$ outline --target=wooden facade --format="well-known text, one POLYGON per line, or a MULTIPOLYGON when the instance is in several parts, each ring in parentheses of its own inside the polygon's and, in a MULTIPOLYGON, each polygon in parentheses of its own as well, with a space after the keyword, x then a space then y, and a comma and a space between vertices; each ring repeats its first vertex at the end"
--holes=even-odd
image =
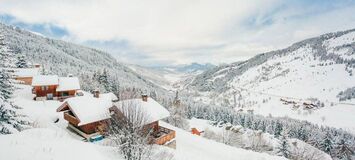
POLYGON ((58 85, 51 85, 47 86, 34 86, 34 90, 33 90, 36 95, 36 97, 47 97, 47 99, 49 95, 50 96, 55 97, 57 92, 56 91, 56 87, 57 89, 58 85))
POLYGON ((52 98, 57 97, 57 99, 61 101, 65 99, 70 97, 74 97, 77 90, 73 90, 63 91, 57 92, 56 90, 58 87, 58 85, 51 85, 49 86, 34 86, 33 91, 33 92, 36 96, 37 97, 47 97, 47 99, 51 99, 52 96, 52 98))
POLYGON ((151 144, 164 145, 168 143, 169 142, 170 142, 175 139, 176 133, 175 131, 161 126, 158 126, 158 132, 152 135, 153 139, 151 140, 151 144))
POLYGON ((32 81, 33 77, 16 77, 15 80, 21 81, 25 84, 27 85, 31 85, 32 83, 32 81))
POLYGON ((64 103, 61 107, 60 106, 61 110, 57 110, 58 112, 61 111, 65 111, 63 114, 65 120, 67 120, 69 124, 70 124, 73 126, 86 134, 92 134, 98 132, 102 132, 106 130, 107 128, 107 120, 103 120, 94 122, 79 126, 80 121, 70 109, 67 103, 64 103))

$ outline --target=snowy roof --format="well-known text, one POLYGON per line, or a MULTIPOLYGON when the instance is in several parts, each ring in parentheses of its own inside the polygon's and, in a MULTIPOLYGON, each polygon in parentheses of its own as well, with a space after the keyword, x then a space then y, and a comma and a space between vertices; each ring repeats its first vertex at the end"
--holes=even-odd
POLYGON ((39 68, 17 68, 12 70, 14 70, 14 76, 17 77, 33 77, 39 75, 39 68))
POLYGON ((151 123, 155 121, 157 121, 170 116, 170 114, 167 109, 166 109, 152 98, 148 98, 148 101, 146 102, 141 99, 135 99, 125 100, 114 103, 114 107, 115 106, 126 116, 130 114, 126 112, 136 111, 138 113, 143 112, 143 114, 147 117, 144 117, 145 121, 144 119, 143 125, 151 123), (136 110, 131 110, 132 108, 130 107, 135 107, 136 110))
MULTIPOLYGON (((70 109, 73 113, 79 120, 80 121, 79 126, 94 122, 101 121, 101 120, 110 119, 109 108, 112 107, 112 102, 106 98, 96 98, 88 96, 81 96, 79 97, 74 97, 66 99, 64 103, 68 104, 70 109)), ((57 109, 57 112, 61 110, 62 105, 61 107, 57 109)))
POLYGON ((99 95, 99 97, 107 98, 111 100, 112 101, 118 101, 118 99, 116 95, 111 92, 107 93, 104 93, 99 95))
POLYGON ((55 90, 57 91, 61 91, 76 90, 80 89, 80 85, 79 80, 77 77, 59 77, 59 85, 57 89, 55 90))
POLYGON ((36 75, 38 76, 34 76, 32 82, 32 86, 43 86, 54 85, 58 85, 58 76, 56 75, 36 75))

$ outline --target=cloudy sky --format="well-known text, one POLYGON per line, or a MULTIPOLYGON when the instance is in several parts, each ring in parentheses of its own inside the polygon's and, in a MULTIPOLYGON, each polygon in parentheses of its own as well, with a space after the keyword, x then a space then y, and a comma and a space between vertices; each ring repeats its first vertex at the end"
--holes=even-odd
POLYGON ((4 23, 18 26, 47 36, 101 49, 110 53, 123 62, 153 66, 197 62, 204 63, 208 62, 216 64, 233 62, 251 57, 256 54, 286 47, 297 41, 324 33, 355 28, 355 0, 145 0, 56 0, 0 0, 0 20, 4 23))

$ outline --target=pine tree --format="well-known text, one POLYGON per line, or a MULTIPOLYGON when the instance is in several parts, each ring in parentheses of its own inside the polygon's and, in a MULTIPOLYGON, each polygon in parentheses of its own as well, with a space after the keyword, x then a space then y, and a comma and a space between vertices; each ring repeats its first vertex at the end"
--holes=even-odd
POLYGON ((4 42, 4 40, 0 35, 0 64, 3 69, 0 69, 0 134, 8 134, 16 132, 22 130, 27 123, 26 121, 22 120, 22 116, 18 114, 17 113, 17 107, 12 104, 9 100, 11 98, 14 88, 11 82, 10 77, 9 71, 3 68, 8 68, 13 66, 11 63, 13 62, 12 59, 13 58, 11 53, 4 42))
POLYGON ((27 68, 28 66, 28 64, 24 55, 19 55, 18 57, 17 55, 17 60, 16 64, 15 64, 17 68, 27 68))
POLYGON ((321 147, 324 152, 330 155, 333 153, 330 151, 332 151, 334 147, 333 146, 333 141, 330 133, 328 131, 323 139, 322 144, 321 142, 321 147))
POLYGON ((283 156, 287 158, 289 158, 291 154, 290 151, 290 147, 288 141, 288 135, 287 131, 283 131, 281 134, 280 138, 280 142, 276 149, 278 155, 283 156))
POLYGON ((350 160, 352 159, 352 155, 355 153, 351 150, 349 143, 350 142, 347 142, 345 137, 342 137, 337 143, 335 149, 336 153, 335 153, 337 158, 338 157, 339 159, 350 160))
POLYGON ((276 122, 276 127, 275 125, 274 133, 275 137, 279 137, 281 135, 283 128, 282 129, 282 124, 280 122, 276 122))

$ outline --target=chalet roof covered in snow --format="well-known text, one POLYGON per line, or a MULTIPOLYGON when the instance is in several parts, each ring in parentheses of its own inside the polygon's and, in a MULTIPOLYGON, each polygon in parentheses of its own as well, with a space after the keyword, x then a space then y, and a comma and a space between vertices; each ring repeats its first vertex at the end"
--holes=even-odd
POLYGON ((57 89, 55 90, 57 91, 61 91, 76 90, 80 89, 80 85, 79 80, 77 77, 59 77, 59 85, 57 89))
POLYGON ((148 101, 146 102, 141 99, 135 99, 125 100, 114 103, 115 108, 116 107, 126 116, 130 114, 130 113, 127 112, 136 112, 138 113, 143 112, 146 120, 145 121, 143 125, 146 124, 153 123, 151 122, 157 121, 170 116, 170 114, 167 109, 166 109, 152 98, 148 98, 148 101), (132 110, 132 107, 136 108, 134 109, 136 110, 132 110))
POLYGON ((68 104, 69 108, 80 122, 77 126, 81 126, 86 124, 103 120, 108 119, 110 118, 109 109, 111 106, 112 108, 112 102, 106 98, 96 98, 89 96, 81 96, 77 97, 74 97, 66 99, 64 103, 56 110, 61 112, 63 108, 66 103, 68 104))
POLYGON ((116 95, 111 92, 107 93, 104 93, 99 95, 100 97, 110 99, 112 101, 118 101, 118 99, 116 95))
POLYGON ((56 75, 36 75, 38 76, 34 76, 32 82, 32 86, 44 86, 53 85, 57 85, 59 84, 58 80, 58 76, 56 75))
POLYGON ((14 70, 14 76, 17 77, 33 77, 39 75, 39 68, 17 68, 12 70, 14 70))

